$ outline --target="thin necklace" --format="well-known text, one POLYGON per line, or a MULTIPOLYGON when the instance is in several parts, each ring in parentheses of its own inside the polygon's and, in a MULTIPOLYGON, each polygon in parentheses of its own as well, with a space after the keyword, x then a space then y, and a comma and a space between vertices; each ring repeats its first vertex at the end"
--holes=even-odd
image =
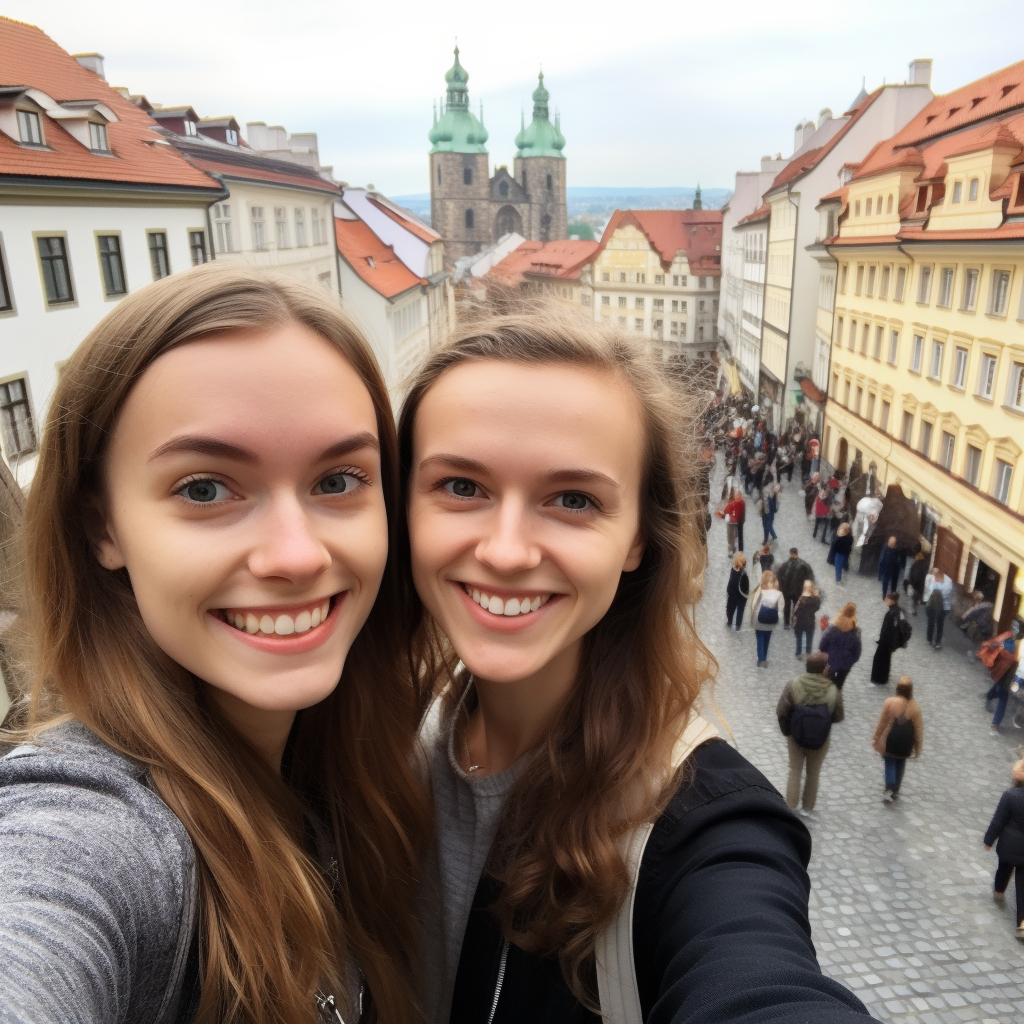
MULTIPOLYGON (((469 691, 469 685, 467 687, 462 700, 462 706, 466 713, 465 726, 463 736, 463 742, 465 754, 465 762, 467 765, 466 773, 470 775, 481 770, 486 770, 486 766, 482 764, 472 764, 472 757, 468 741, 468 730, 470 713, 466 707, 465 698, 469 691)), ((470 685, 473 685, 471 681, 470 685)))

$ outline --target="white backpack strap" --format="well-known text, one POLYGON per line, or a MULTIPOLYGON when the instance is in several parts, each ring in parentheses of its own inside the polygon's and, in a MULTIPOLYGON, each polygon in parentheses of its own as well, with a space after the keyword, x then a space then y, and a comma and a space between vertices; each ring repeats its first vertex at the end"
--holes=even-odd
MULTIPOLYGON (((633 953, 633 912, 642 857, 654 826, 654 821, 642 824, 625 835, 621 843, 621 851, 629 877, 629 889, 616 915, 598 937, 595 948, 599 999, 602 1017, 606 1024, 643 1024, 633 953)), ((718 730, 699 715, 694 715, 675 745, 672 756, 672 770, 673 774, 699 745, 718 736, 718 730)))

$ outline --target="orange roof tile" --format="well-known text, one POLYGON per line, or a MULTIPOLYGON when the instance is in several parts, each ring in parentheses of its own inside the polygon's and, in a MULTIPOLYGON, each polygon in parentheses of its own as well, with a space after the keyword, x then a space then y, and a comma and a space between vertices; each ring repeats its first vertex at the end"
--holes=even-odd
POLYGON ((691 268, 706 276, 719 276, 721 271, 722 215, 721 210, 616 210, 607 225, 595 256, 602 251, 616 229, 631 224, 639 229, 658 252, 666 269, 670 266, 678 251, 684 251, 691 268))
POLYGON ((222 174, 229 177, 296 186, 339 195, 339 188, 314 173, 304 174, 298 165, 293 173, 260 166, 260 158, 249 150, 244 153, 247 158, 245 163, 229 161, 229 154, 222 156, 224 150, 217 150, 217 159, 197 156, 194 149, 189 148, 186 157, 192 165, 206 172, 222 174))
POLYGON ((201 171, 193 167, 155 131, 156 123, 143 111, 78 62, 37 27, 0 16, 0 86, 18 86, 37 89, 59 103, 80 100, 103 102, 120 119, 107 125, 108 138, 113 157, 93 153, 61 127, 59 122, 42 115, 46 148, 27 148, 0 132, 0 175, 151 184, 208 189, 216 195, 220 187, 201 171))
POLYGON ((362 220, 343 220, 335 217, 336 238, 339 251, 346 262, 362 280, 385 298, 392 298, 417 285, 427 283, 407 268, 397 257, 391 247, 384 245, 362 220))
POLYGON ((388 205, 369 197, 368 201, 379 210, 391 219, 405 228, 423 241, 429 244, 440 240, 441 236, 415 218, 404 216, 392 209, 388 205))
POLYGON ((770 204, 764 203, 751 213, 737 222, 737 228, 743 225, 759 222, 770 218, 770 204))
POLYGON ((600 245, 597 241, 567 240, 557 240, 546 243, 535 241, 525 241, 489 270, 487 276, 511 285, 519 285, 526 275, 539 275, 568 280, 578 280, 584 267, 593 261, 600 245))

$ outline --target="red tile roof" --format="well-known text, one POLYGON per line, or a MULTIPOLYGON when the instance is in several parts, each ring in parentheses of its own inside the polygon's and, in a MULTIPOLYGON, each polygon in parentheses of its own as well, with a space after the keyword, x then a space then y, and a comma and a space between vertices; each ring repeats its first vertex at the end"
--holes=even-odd
POLYGON ((208 158, 196 155, 195 150, 190 147, 187 151, 187 158, 193 166, 209 173, 216 173, 235 178, 296 186, 338 195, 339 188, 314 173, 302 173, 302 168, 297 165, 294 173, 260 166, 260 158, 248 150, 243 154, 247 158, 244 163, 231 161, 230 154, 224 154, 223 150, 215 150, 216 156, 208 158))
POLYGON ((335 217, 336 237, 339 251, 346 262, 361 279, 385 298, 392 298, 417 285, 428 283, 411 272, 398 258, 393 249, 381 242, 365 223, 360 220, 343 220, 335 217))
POLYGON ((381 212, 423 241, 429 244, 440 240, 441 236, 415 218, 402 215, 387 205, 369 197, 368 201, 381 212))
POLYGON ((600 245, 597 241, 558 240, 545 243, 534 241, 525 241, 490 269, 486 276, 510 285, 521 284, 525 275, 537 275, 568 280, 578 280, 584 267, 593 261, 600 245))
POLYGON ((47 148, 27 148, 0 132, 0 174, 38 177, 138 183, 209 189, 215 195, 220 187, 201 171, 193 167, 158 135, 155 122, 144 112, 79 63, 37 27, 0 16, 0 86, 18 86, 36 88, 59 103, 80 100, 103 102, 120 119, 107 125, 108 138, 113 157, 94 154, 62 128, 58 122, 42 115, 47 148))
POLYGON ((754 211, 738 221, 736 227, 748 224, 755 223, 768 219, 770 216, 770 204, 764 203, 754 211))
POLYGON ((691 268, 706 276, 719 276, 721 271, 722 213, 718 210, 616 210, 607 225, 595 256, 604 249, 615 230, 628 225, 636 226, 659 253, 664 267, 668 270, 678 251, 684 251, 691 268))

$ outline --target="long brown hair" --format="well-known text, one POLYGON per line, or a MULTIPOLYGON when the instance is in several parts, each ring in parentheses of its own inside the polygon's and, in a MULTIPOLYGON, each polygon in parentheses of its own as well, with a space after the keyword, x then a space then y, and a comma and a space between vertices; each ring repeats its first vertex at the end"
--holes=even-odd
MULTIPOLYGON (((639 524, 646 544, 639 568, 623 575, 609 612, 584 638, 577 678, 562 709, 507 798, 487 869, 503 886, 494 911, 505 933, 523 948, 558 956, 564 977, 582 1003, 595 1005, 593 955, 597 934, 609 923, 625 896, 629 879, 615 842, 627 829, 660 813, 675 788, 665 779, 669 751, 715 663, 694 629, 693 609, 700 596, 706 560, 703 535, 706 507, 701 491, 704 398, 681 381, 673 380, 635 342, 558 306, 533 303, 527 310, 506 299, 505 308, 464 323, 447 346, 433 354, 412 380, 400 417, 399 442, 403 485, 407 485, 412 467, 414 420, 423 397, 451 368, 470 360, 497 360, 530 365, 560 364, 613 373, 633 390, 643 411, 645 436, 639 524)), ((449 717, 470 681, 454 672, 459 658, 439 628, 419 604, 410 660, 443 695, 449 717)))
MULTIPOLYGON (((143 624, 126 572, 101 569, 88 544, 82 510, 97 491, 101 465, 120 409, 137 381, 159 355, 187 342, 225 330, 262 331, 291 322, 306 326, 332 344, 357 371, 374 401, 381 452, 381 484, 387 508, 395 509, 398 497, 397 444, 386 387, 369 348, 336 301, 318 289, 234 265, 212 264, 150 285, 126 298, 92 331, 65 365, 51 403, 26 513, 23 584, 33 688, 23 719, 26 734, 34 736, 66 715, 75 717, 111 746, 146 765, 157 791, 188 831, 198 856, 202 993, 198 1020, 210 1024, 297 1024, 315 1019, 314 994, 320 984, 344 985, 346 960, 353 957, 365 976, 378 1019, 399 1023, 419 1019, 415 982, 419 949, 410 907, 427 819, 410 752, 419 704, 396 649, 408 613, 403 580, 390 556, 377 601, 348 655, 340 683, 326 700, 296 716, 281 778, 218 713, 197 680, 156 646, 143 624), (333 899, 304 837, 303 813, 315 805, 333 834, 340 874, 333 899)), ((391 551, 397 550, 390 516, 391 551)))

